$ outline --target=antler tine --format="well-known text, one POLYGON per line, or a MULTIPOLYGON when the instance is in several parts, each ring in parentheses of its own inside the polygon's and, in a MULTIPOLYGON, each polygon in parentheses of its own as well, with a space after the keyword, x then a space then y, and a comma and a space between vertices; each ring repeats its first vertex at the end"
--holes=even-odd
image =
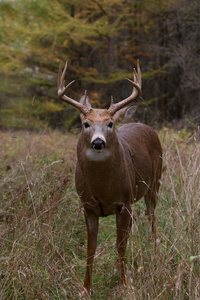
POLYGON ((66 73, 68 62, 69 61, 66 61, 64 69, 61 77, 61 81, 64 82, 64 78, 66 73))
POLYGON ((132 92, 130 96, 115 104, 111 101, 111 104, 108 110, 111 115, 113 115, 119 110, 122 108, 127 105, 134 100, 140 95, 141 91, 141 72, 139 64, 139 60, 137 60, 137 73, 134 67, 133 72, 134 81, 133 81, 128 78, 125 79, 130 82, 132 84, 133 88, 132 92))
POLYGON ((84 97, 84 103, 83 101, 84 105, 86 105, 87 95, 87 90, 85 90, 84 97))
POLYGON ((62 70, 62 63, 60 62, 58 76, 58 78, 57 83, 59 89, 60 87, 61 80, 62 70))
POLYGON ((65 66, 63 72, 62 71, 62 63, 60 63, 58 75, 58 94, 59 98, 60 98, 64 101, 65 101, 62 97, 68 89, 75 81, 76 80, 71 81, 65 88, 65 82, 64 78, 66 73, 67 67, 68 62, 66 60, 65 66))
POLYGON ((115 104, 114 103, 113 96, 111 94, 111 105, 115 104))
POLYGON ((136 73, 138 77, 138 82, 140 86, 141 89, 142 87, 142 80, 141 71, 139 63, 139 59, 137 59, 137 73, 136 73))
POLYGON ((133 70, 134 82, 138 82, 138 76, 136 71, 134 67, 133 70))
POLYGON ((65 84, 65 80, 64 80, 67 68, 67 66, 68 62, 66 60, 65 66, 63 72, 62 69, 62 64, 60 63, 58 75, 58 97, 62 100, 68 103, 77 108, 85 115, 87 114, 89 110, 87 107, 86 103, 83 104, 78 102, 75 100, 65 95, 65 94, 69 88, 74 82, 76 80, 71 81, 66 87, 65 84))

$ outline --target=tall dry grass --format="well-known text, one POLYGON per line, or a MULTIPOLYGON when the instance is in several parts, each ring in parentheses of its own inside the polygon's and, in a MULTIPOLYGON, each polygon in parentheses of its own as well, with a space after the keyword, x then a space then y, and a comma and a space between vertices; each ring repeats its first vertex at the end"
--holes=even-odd
MULTIPOLYGON (((77 299, 83 280, 85 268, 86 244, 86 230, 81 206, 74 187, 74 170, 76 159, 75 151, 77 137, 59 132, 36 134, 25 132, 0 132, 1 145, 0 154, 1 159, 0 174, 0 299, 77 299)), ((118 288, 119 274, 114 271, 117 254, 115 247, 116 232, 115 223, 115 215, 100 219, 100 228, 98 238, 98 245, 94 267, 92 299, 200 299, 200 144, 195 141, 195 135, 190 135, 187 131, 174 132, 165 128, 159 133, 164 150, 163 160, 165 168, 163 173, 157 212, 159 239, 159 251, 155 254, 149 224, 144 212, 145 208, 143 201, 138 202, 133 208, 135 212, 136 220, 132 228, 127 249, 127 284, 123 291, 118 288)))

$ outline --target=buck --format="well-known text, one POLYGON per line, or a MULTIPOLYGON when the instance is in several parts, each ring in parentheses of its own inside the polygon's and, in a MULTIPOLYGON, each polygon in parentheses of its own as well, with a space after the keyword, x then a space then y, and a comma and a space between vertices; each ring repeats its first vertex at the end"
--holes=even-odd
POLYGON ((92 271, 94 258, 97 245, 98 223, 100 217, 104 217, 116 213, 118 262, 120 267, 120 284, 123 285, 126 279, 125 266, 125 254, 127 241, 132 221, 131 204, 136 202, 143 197, 147 208, 146 212, 151 223, 151 227, 154 239, 156 241, 156 218, 154 213, 157 202, 157 195, 159 188, 159 181, 161 177, 162 161, 162 148, 158 137, 154 130, 142 123, 128 123, 117 129, 116 125, 119 120, 126 116, 130 108, 129 104, 140 95, 141 89, 141 73, 139 65, 139 61, 137 61, 137 73, 134 68, 134 81, 126 78, 133 87, 131 95, 118 103, 114 103, 111 97, 111 106, 107 109, 96 109, 92 108, 90 101, 86 94, 82 96, 79 102, 67 96, 66 93, 74 81, 65 86, 64 78, 67 70, 67 61, 63 71, 61 65, 60 66, 58 77, 58 95, 60 99, 70 104, 79 110, 82 123, 82 129, 77 146, 77 162, 75 176, 76 190, 81 200, 84 212, 87 229, 87 263, 84 283, 81 295, 85 297, 89 297, 92 287, 92 271))

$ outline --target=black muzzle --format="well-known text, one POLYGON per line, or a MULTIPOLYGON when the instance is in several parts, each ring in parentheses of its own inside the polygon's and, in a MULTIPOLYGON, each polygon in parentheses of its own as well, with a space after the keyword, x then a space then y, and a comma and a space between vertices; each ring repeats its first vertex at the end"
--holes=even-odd
POLYGON ((105 142, 99 138, 95 139, 91 144, 92 148, 94 148, 96 150, 103 150, 101 149, 105 148, 105 142))

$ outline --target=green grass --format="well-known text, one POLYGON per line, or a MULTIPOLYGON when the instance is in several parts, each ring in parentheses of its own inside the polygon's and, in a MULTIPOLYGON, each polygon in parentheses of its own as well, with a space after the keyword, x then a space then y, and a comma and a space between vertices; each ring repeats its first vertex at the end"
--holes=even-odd
MULTIPOLYGON (((76 148, 77 136, 55 132, 39 134, 21 131, 17 132, 0 132, 1 147, 0 152, 1 163, 0 170, 0 299, 78 299, 84 277, 86 258, 86 229, 81 205, 75 190, 74 181, 74 172, 76 160, 76 148)), ((116 236, 115 215, 100 219, 100 226, 98 238, 98 246, 94 265, 93 280, 93 299, 200 299, 200 144, 196 142, 195 136, 183 131, 177 133, 164 128, 160 133, 160 137, 164 151, 163 159, 164 167, 157 211, 159 239, 159 253, 155 253, 149 225, 145 212, 143 200, 139 201, 133 208, 136 217, 136 221, 131 231, 126 254, 127 266, 127 284, 123 291, 118 288, 119 275, 114 268, 117 257, 117 253, 115 245, 116 236)))

